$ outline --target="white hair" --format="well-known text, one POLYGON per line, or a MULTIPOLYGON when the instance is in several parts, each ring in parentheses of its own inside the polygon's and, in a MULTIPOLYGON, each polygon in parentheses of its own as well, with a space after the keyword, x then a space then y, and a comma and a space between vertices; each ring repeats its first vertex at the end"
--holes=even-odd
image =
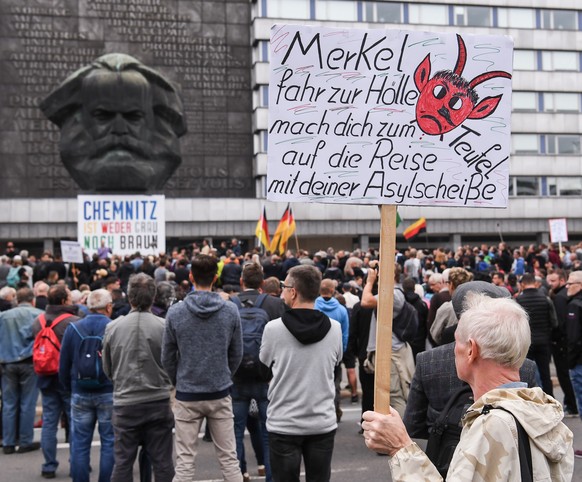
POLYGON ((11 294, 13 299, 16 297, 16 290, 12 287, 4 286, 6 287, 1 288, 0 291, 0 298, 1 300, 5 300, 10 297, 11 294))
POLYGON ((440 273, 434 273, 432 274, 431 274, 428 281, 432 283, 443 283, 443 275, 440 273))
POLYGON ((474 293, 468 293, 465 302, 466 309, 461 316, 456 333, 459 341, 466 343, 469 339, 473 339, 479 347, 481 359, 490 359, 503 366, 514 368, 520 368, 525 360, 531 341, 531 333, 527 313, 518 303, 511 299, 501 298, 491 298, 482 294, 474 293))
POLYGON ((73 304, 76 304, 80 302, 83 297, 83 294, 77 289, 71 291, 71 299, 73 304))
POLYGON ((108 304, 112 303, 112 299, 111 295, 108 290, 102 289, 98 289, 90 293, 87 300, 87 307, 92 311, 96 311, 104 309, 108 304))

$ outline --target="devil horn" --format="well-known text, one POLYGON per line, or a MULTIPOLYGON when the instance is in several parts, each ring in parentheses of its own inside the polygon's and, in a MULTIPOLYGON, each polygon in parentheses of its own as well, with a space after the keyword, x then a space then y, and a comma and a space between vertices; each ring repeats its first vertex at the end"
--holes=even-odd
POLYGON ((457 38, 459 51, 458 56, 457 62, 454 69, 454 73, 461 76, 465 66, 467 57, 467 53, 465 44, 461 36, 457 34, 457 38))
POLYGON ((469 87, 472 89, 478 85, 493 78, 500 77, 511 79, 512 75, 506 72, 502 71, 491 71, 493 72, 488 72, 480 75, 476 77, 470 82, 469 87))

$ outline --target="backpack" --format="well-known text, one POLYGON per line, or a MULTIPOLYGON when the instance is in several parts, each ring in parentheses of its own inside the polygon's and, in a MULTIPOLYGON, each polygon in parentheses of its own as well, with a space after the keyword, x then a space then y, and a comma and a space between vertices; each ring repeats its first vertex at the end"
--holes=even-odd
POLYGON ((469 385, 465 385, 456 392, 450 398, 434 424, 429 431, 429 436, 427 446, 425 451, 428 457, 435 466, 445 480, 455 450, 459 442, 462 429, 461 420, 469 407, 474 402, 472 390, 469 385))
POLYGON ((10 287, 17 288, 21 278, 20 273, 20 267, 11 267, 9 272, 6 278, 7 285, 10 287))
POLYGON ((411 343, 415 338, 417 334, 419 324, 418 313, 414 307, 409 302, 405 301, 401 311, 393 320, 392 331, 401 341, 411 343))
POLYGON ((70 313, 63 313, 52 321, 51 325, 47 326, 45 314, 38 315, 41 329, 35 338, 33 346, 33 366, 34 370, 37 375, 46 376, 58 374, 59 366, 61 343, 56 335, 54 331, 55 326, 63 320, 72 316, 70 313))
POLYGON ((75 324, 70 325, 77 333, 81 339, 78 351, 75 356, 77 364, 77 386, 85 390, 94 390, 102 388, 107 382, 107 378, 103 371, 102 362, 102 347, 103 335, 87 335, 82 333, 80 328, 75 324))
POLYGON ((252 379, 263 378, 264 376, 261 370, 261 364, 259 356, 263 333, 265 326, 270 320, 269 316, 265 310, 261 308, 263 301, 267 298, 268 294, 263 293, 258 296, 254 303, 248 299, 243 303, 236 297, 232 297, 233 301, 238 307, 241 320, 241 325, 243 344, 243 355, 241 363, 235 375, 237 378, 252 379))

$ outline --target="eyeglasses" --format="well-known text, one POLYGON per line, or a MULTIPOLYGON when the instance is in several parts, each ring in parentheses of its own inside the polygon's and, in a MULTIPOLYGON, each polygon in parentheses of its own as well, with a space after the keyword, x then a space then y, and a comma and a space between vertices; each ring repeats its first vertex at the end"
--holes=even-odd
POLYGON ((581 284, 582 282, 568 282, 564 285, 567 286, 568 286, 576 284, 581 284))
POLYGON ((282 289, 288 288, 289 289, 294 288, 293 286, 287 285, 285 285, 282 281, 280 285, 282 289))

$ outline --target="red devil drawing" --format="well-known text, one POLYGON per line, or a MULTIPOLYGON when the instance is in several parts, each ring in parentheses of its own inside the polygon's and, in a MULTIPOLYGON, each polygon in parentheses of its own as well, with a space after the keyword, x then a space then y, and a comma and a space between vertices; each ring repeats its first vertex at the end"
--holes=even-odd
POLYGON ((430 53, 426 56, 416 69, 414 76, 414 81, 420 93, 416 107, 416 119, 421 130, 425 133, 431 135, 440 135, 442 141, 442 135, 456 128, 466 119, 482 119, 487 117, 495 111, 501 99, 502 95, 485 98, 478 104, 478 95, 474 90, 476 86, 488 80, 498 77, 511 78, 511 74, 503 71, 492 71, 479 75, 469 82, 461 76, 466 63, 467 53, 465 44, 461 36, 457 35, 459 52, 457 62, 453 71, 447 70, 439 71, 430 79, 431 69, 430 53))

